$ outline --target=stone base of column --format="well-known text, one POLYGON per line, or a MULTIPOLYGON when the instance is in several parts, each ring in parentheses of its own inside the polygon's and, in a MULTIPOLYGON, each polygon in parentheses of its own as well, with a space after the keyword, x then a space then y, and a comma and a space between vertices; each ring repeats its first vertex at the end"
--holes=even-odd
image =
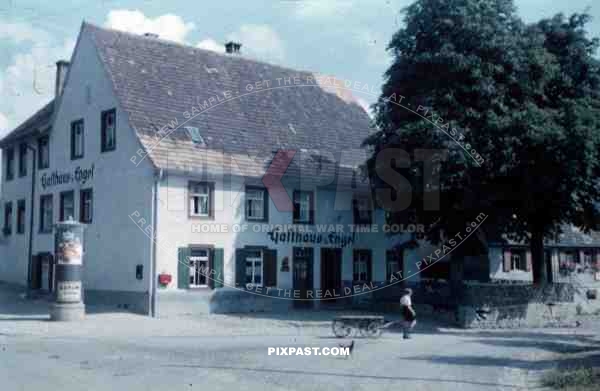
POLYGON ((79 321, 85 319, 85 305, 82 303, 52 303, 50 306, 50 319, 53 321, 79 321))

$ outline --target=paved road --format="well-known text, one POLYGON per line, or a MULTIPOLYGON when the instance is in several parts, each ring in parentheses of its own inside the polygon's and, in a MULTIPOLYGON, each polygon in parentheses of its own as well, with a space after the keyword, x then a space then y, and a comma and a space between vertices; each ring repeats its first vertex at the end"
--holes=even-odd
POLYGON ((330 314, 294 314, 277 318, 211 316, 160 320, 128 314, 119 314, 97 311, 81 323, 56 323, 47 321, 46 306, 43 302, 21 301, 20 305, 14 305, 16 299, 0 291, 0 377, 3 390, 253 390, 374 390, 512 390, 532 387, 525 375, 552 366, 554 353, 582 351, 587 346, 593 333, 591 329, 563 330, 538 330, 478 332, 443 328, 430 323, 422 323, 414 339, 405 341, 397 331, 392 330, 376 340, 357 338, 353 355, 349 358, 326 356, 269 356, 266 348, 289 346, 334 347, 341 341, 331 337, 328 321, 330 314))

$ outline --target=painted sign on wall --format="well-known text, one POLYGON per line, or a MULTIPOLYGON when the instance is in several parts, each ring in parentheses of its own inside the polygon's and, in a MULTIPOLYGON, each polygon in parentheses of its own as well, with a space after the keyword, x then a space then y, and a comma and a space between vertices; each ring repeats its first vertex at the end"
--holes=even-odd
POLYGON ((343 248, 354 244, 356 237, 356 232, 354 232, 347 234, 336 232, 325 233, 311 232, 283 231, 273 230, 266 233, 274 244, 282 243, 309 245, 321 245, 332 246, 338 248, 343 248))
POLYGON ((88 168, 77 167, 72 171, 62 171, 56 170, 50 173, 45 173, 40 177, 41 184, 43 189, 54 186, 68 184, 72 183, 85 184, 93 179, 94 171, 94 163, 88 168))

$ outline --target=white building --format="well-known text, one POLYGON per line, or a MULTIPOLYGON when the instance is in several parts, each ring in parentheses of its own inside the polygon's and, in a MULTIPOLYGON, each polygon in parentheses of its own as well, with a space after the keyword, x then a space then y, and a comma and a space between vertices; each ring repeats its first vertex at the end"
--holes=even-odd
POLYGON ((84 284, 86 301, 117 305, 144 313, 169 310, 170 298, 187 297, 191 303, 214 288, 243 286, 251 281, 255 286, 283 288, 279 302, 292 303, 286 295, 307 295, 369 282, 381 282, 402 268, 411 281, 419 280, 413 264, 423 257, 422 250, 389 251, 399 243, 412 239, 414 232, 390 237, 384 233, 384 211, 371 209, 368 187, 362 181, 358 167, 367 155, 359 146, 370 132, 368 115, 354 100, 348 90, 332 83, 332 79, 243 58, 232 44, 225 55, 167 42, 153 35, 139 36, 105 29, 83 23, 70 63, 58 62, 56 98, 1 141, 4 159, 2 204, 4 229, 0 243, 0 280, 25 285, 30 278, 33 288, 52 289, 53 224, 70 216, 87 224, 85 239, 84 284), (351 233, 354 226, 376 225, 377 232, 351 233), (219 275, 214 281, 199 273, 206 266, 219 275), (289 229, 289 234, 273 232, 277 224, 289 229), (276 191, 280 173, 285 191, 276 191), (299 239, 297 230, 313 233, 299 239), (35 154, 36 172, 31 172, 35 154), (274 185, 270 194, 265 183, 274 185))

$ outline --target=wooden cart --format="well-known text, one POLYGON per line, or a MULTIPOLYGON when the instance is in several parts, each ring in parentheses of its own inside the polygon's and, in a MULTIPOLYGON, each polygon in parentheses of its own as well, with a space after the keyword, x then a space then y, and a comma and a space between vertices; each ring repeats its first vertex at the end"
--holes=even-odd
POLYGON ((380 336, 382 332, 382 330, 387 324, 383 316, 369 315, 346 315, 344 316, 340 316, 335 318, 332 323, 332 330, 335 336, 339 338, 349 337, 354 331, 354 335, 361 335, 364 337, 376 338, 380 336))

